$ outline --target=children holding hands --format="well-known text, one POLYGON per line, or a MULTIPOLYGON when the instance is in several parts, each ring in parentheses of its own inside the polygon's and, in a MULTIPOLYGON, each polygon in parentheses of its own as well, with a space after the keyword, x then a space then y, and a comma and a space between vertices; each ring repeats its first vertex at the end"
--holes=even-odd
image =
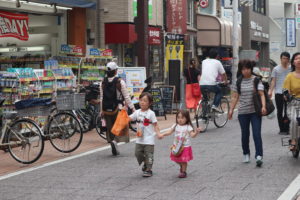
POLYGON ((177 176, 180 178, 185 178, 187 175, 186 171, 187 169, 187 163, 191 160, 193 160, 193 156, 190 138, 194 138, 202 129, 198 128, 194 130, 190 117, 189 111, 185 110, 179 110, 176 116, 176 124, 174 124, 170 130, 163 134, 159 134, 157 138, 161 139, 165 136, 171 135, 171 134, 175 133, 174 138, 173 146, 171 148, 171 152, 170 156, 171 160, 177 163, 180 167, 180 174, 177 176))

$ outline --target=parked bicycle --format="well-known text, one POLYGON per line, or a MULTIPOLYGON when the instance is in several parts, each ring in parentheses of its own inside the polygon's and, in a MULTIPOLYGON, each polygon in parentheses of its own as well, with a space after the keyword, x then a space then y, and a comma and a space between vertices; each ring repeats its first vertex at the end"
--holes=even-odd
MULTIPOLYGON (((204 132, 206 131, 209 123, 209 121, 213 121, 216 127, 220 128, 225 126, 228 120, 229 102, 228 100, 224 95, 221 99, 220 104, 217 110, 219 111, 216 111, 212 109, 212 105, 214 97, 214 93, 210 92, 209 90, 205 89, 206 90, 201 90, 202 94, 202 98, 199 102, 197 106, 196 114, 195 115, 196 123, 197 127, 202 127, 204 132)), ((222 88, 223 94, 227 93, 229 89, 229 87, 222 83, 217 84, 222 88)))
MULTIPOLYGON (((44 141, 42 135, 42 131, 40 128, 33 120, 25 118, 17 118, 18 116, 17 112, 4 112, 2 116, 4 123, 0 125, 2 130, 1 134, 0 143, 0 147, 5 150, 7 149, 11 156, 17 161, 24 164, 30 164, 38 160, 41 156, 43 152, 44 148, 44 141)), ((5 99, 1 99, 0 102, 0 108, 4 104, 5 99)))

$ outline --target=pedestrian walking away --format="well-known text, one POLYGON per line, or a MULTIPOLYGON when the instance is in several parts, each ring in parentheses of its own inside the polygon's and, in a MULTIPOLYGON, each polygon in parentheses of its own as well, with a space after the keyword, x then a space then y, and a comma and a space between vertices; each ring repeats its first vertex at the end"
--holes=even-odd
POLYGON ((160 136, 159 139, 161 139, 165 136, 171 135, 171 134, 175 133, 174 136, 174 141, 171 150, 170 159, 175 162, 180 166, 180 172, 178 176, 180 178, 186 178, 187 174, 187 166, 189 161, 193 160, 193 156, 191 143, 190 138, 194 138, 202 129, 200 127, 194 130, 190 117, 190 115, 189 111, 185 110, 179 110, 177 114, 176 115, 176 123, 172 126, 170 130, 160 136))
POLYGON ((283 89, 288 91, 289 95, 290 95, 294 97, 292 101, 288 104, 288 108, 287 110, 288 116, 291 122, 290 127, 291 141, 290 145, 290 149, 291 151, 295 150, 296 146, 298 142, 298 138, 300 138, 300 127, 297 121, 297 117, 299 117, 299 113, 297 113, 300 109, 300 52, 296 52, 293 56, 291 60, 292 70, 293 71, 289 73, 284 81, 283 89))
POLYGON ((284 81, 289 72, 291 72, 291 67, 289 62, 290 60, 290 54, 287 52, 282 52, 280 56, 281 64, 275 67, 272 72, 271 77, 272 78, 270 88, 268 92, 268 94, 271 99, 274 90, 275 88, 275 99, 277 112, 277 116, 279 128, 279 134, 283 135, 287 135, 289 131, 289 123, 288 125, 289 120, 287 120, 286 115, 286 110, 287 104, 283 97, 282 88, 284 81))
POLYGON ((191 111, 196 109, 198 103, 201 98, 201 93, 199 83, 201 77, 200 72, 196 67, 196 61, 195 59, 191 59, 190 61, 190 65, 185 69, 183 74, 186 79, 186 83, 185 95, 186 107, 191 111), (193 88, 194 84, 198 84, 199 88, 198 94, 196 94, 193 92, 193 88))
POLYGON ((140 109, 136 110, 134 113, 129 116, 131 121, 136 121, 137 125, 137 137, 135 149, 135 155, 139 165, 143 164, 142 170, 143 172, 143 177, 151 177, 153 173, 152 170, 154 158, 154 154, 155 136, 159 137, 161 136, 159 128, 155 114, 150 108, 150 107, 153 102, 153 98, 151 94, 147 92, 143 92, 139 97, 139 101, 140 109))
POLYGON ((211 92, 215 93, 214 101, 213 102, 212 109, 216 111, 220 112, 222 112, 217 109, 220 103, 222 96, 222 92, 221 88, 217 84, 217 77, 221 74, 225 85, 227 85, 227 78, 224 67, 220 61, 216 59, 218 55, 218 54, 217 50, 213 48, 209 52, 209 58, 205 59, 202 63, 202 71, 201 75, 200 84, 201 90, 205 90, 206 89, 210 91, 211 92))
POLYGON ((116 156, 120 154, 117 145, 118 142, 129 142, 129 133, 128 135, 129 130, 128 128, 123 132, 125 132, 124 136, 116 136, 110 132, 113 126, 119 111, 123 108, 124 104, 124 100, 127 106, 135 112, 135 108, 128 93, 127 87, 125 82, 117 76, 117 71, 118 67, 115 62, 109 62, 107 65, 106 77, 105 77, 103 82, 100 85, 100 107, 101 115, 103 115, 106 122, 106 127, 107 129, 106 134, 107 142, 111 144, 112 154, 116 156))
MULTIPOLYGON (((253 67, 255 66, 255 62, 250 60, 241 60, 238 65, 238 71, 241 75, 237 80, 236 84, 233 84, 232 90, 231 103, 230 110, 228 114, 228 118, 232 120, 233 113, 236 105, 239 101, 238 115, 238 119, 240 124, 241 130, 241 135, 242 147, 244 158, 243 162, 248 163, 250 162, 250 149, 249 145, 250 129, 250 122, 252 127, 253 141, 254 139, 256 154, 255 152, 256 164, 259 168, 262 164, 263 152, 263 145, 261 135, 262 117, 255 112, 253 100, 254 86, 255 75, 253 75, 253 67)), ((261 99, 262 104, 262 108, 261 112, 264 116, 266 112, 266 105, 264 93, 264 87, 261 81, 259 81, 257 88, 259 94, 261 99)))

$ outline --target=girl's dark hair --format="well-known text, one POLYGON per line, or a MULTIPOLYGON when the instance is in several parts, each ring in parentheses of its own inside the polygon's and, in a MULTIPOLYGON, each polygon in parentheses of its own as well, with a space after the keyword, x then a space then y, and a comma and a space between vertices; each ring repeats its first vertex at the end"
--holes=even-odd
POLYGON ((253 74, 257 76, 258 75, 253 73, 253 69, 256 64, 257 63, 253 60, 245 59, 244 60, 240 60, 238 64, 238 65, 237 77, 243 76, 242 73, 242 69, 245 68, 246 68, 251 70, 251 74, 253 74))
POLYGON ((295 67, 296 68, 294 64, 294 59, 295 61, 296 56, 300 55, 300 52, 297 52, 293 54, 291 61, 292 72, 295 71, 295 67))
POLYGON ((178 124, 177 118, 179 114, 183 114, 181 115, 186 118, 186 124, 188 124, 192 126, 193 127, 191 120, 189 111, 187 110, 182 109, 178 110, 178 111, 176 115, 176 124, 178 124))
POLYGON ((191 59, 190 61, 190 65, 196 64, 196 60, 195 59, 191 59))
POLYGON ((139 97, 139 99, 143 98, 145 95, 147 97, 150 105, 152 105, 153 101, 153 96, 148 92, 143 92, 139 97))

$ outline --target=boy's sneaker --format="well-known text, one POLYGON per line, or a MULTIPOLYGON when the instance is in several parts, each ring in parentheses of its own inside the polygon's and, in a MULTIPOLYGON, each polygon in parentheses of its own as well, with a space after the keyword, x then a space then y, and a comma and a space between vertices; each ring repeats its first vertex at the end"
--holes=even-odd
POLYGON ((256 159, 256 165, 257 167, 261 167, 263 163, 262 158, 262 156, 257 156, 256 159))
POLYGON ((151 177, 152 175, 152 171, 150 170, 148 171, 144 171, 143 173, 143 177, 151 177))
POLYGON ((249 154, 245 154, 244 156, 243 163, 249 163, 250 161, 250 155, 249 154))
POLYGON ((145 164, 144 164, 142 168, 142 171, 145 172, 147 168, 145 164))
POLYGON ((120 154, 118 149, 117 142, 115 141, 111 141, 110 145, 111 144, 112 155, 113 154, 115 156, 120 154))

